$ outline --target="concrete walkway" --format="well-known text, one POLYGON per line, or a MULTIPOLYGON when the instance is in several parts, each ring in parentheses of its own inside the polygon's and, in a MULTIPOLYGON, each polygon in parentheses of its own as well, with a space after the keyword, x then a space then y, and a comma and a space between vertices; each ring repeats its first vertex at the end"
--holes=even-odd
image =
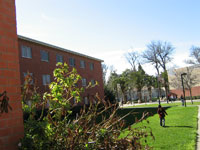
MULTIPOLYGON (((135 103, 131 104, 133 103, 120 105, 120 107, 123 107, 121 108, 125 107, 134 106, 145 105, 158 104, 158 101, 153 102, 141 103, 135 103)), ((174 103, 181 103, 181 101, 179 100, 175 101, 171 102, 170 100, 169 104, 174 103)), ((166 101, 161 100, 161 105, 164 104, 166 104, 168 102, 166 101)), ((200 102, 200 99, 196 100, 193 100, 193 102, 200 102)), ((192 101, 190 100, 186 100, 187 105, 189 101, 190 102, 192 101)))
POLYGON ((198 106, 198 125, 197 138, 197 145, 196 150, 200 150, 200 106, 198 106))

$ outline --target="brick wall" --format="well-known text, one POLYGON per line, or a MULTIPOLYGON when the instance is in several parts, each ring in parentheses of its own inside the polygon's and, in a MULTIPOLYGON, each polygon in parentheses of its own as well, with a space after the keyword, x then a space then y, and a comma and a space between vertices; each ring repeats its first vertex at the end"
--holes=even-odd
POLYGON ((18 48, 18 44, 16 30, 16 22, 15 1, 13 0, 0 0, 0 93, 1 93, 5 90, 7 91, 9 99, 9 103, 12 107, 12 111, 9 111, 9 113, 5 113, 0 116, 0 150, 10 150, 17 149, 17 145, 19 141, 19 140, 23 135, 23 121, 20 97, 20 76, 19 71, 18 48))
MULTIPOLYGON (((192 90, 192 96, 200 96, 200 86, 195 86, 197 87, 193 87, 192 90)), ((182 94, 183 96, 183 90, 181 89, 178 89, 174 90, 169 90, 172 92, 177 94, 179 98, 182 94)), ((190 96, 190 94, 189 90, 185 89, 185 96, 190 96)))
MULTIPOLYGON (((36 84, 39 88, 39 90, 38 91, 42 93, 48 89, 48 87, 43 85, 42 78, 42 74, 47 74, 51 75, 51 81, 53 81, 53 70, 55 69, 56 65, 56 54, 62 55, 63 57, 63 62, 65 62, 69 65, 69 58, 74 58, 75 60, 75 67, 77 70, 78 74, 80 74, 82 78, 86 78, 87 82, 91 82, 92 79, 96 81, 98 81, 99 85, 95 87, 90 89, 86 89, 86 90, 82 95, 82 97, 88 97, 90 100, 97 92, 101 98, 101 100, 104 96, 103 83, 103 79, 102 74, 103 76, 101 65, 101 61, 99 61, 78 55, 63 51, 62 51, 58 49, 39 44, 35 42, 31 42, 27 40, 21 39, 19 37, 18 41, 19 47, 19 53, 20 71, 21 83, 22 85, 24 81, 24 77, 23 73, 27 72, 32 73, 33 73, 33 77, 36 82, 36 84), (23 46, 27 46, 31 48, 32 54, 32 58, 26 58, 22 57, 21 50, 22 45, 23 46), (47 52, 48 52, 49 56, 49 62, 41 61, 41 56, 40 51, 43 50, 47 52), (86 61, 85 62, 86 67, 81 69, 80 64, 80 60, 86 61), (89 66, 89 62, 94 64, 94 70, 90 70, 89 66)), ((81 86, 82 82, 79 82, 79 86, 81 86)), ((72 69, 72 67, 69 68, 72 69)))

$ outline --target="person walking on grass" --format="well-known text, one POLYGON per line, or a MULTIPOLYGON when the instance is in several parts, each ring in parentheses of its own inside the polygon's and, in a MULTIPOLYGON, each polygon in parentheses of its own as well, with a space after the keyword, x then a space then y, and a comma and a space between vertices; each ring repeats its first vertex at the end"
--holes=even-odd
POLYGON ((158 105, 158 109, 157 112, 160 118, 160 126, 164 126, 163 127, 165 126, 165 115, 169 115, 167 113, 164 109, 164 108, 161 107, 161 105, 158 105))
POLYGON ((183 107, 184 105, 184 99, 182 94, 180 98, 181 99, 182 105, 183 107))

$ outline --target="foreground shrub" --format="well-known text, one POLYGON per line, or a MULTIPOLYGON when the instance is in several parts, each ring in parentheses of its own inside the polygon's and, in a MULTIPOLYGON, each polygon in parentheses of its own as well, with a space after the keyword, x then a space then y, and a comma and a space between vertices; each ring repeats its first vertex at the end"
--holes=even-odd
MULTIPOLYGON (((57 64, 58 68, 54 70, 54 82, 51 83, 49 87, 51 92, 44 94, 43 99, 42 107, 44 111, 44 109, 46 104, 49 103, 49 107, 46 117, 42 112, 40 117, 35 117, 35 109, 38 103, 39 97, 30 94, 29 98, 34 101, 32 106, 28 108, 30 109, 30 114, 28 118, 25 122, 25 136, 21 141, 21 145, 20 149, 33 149, 42 150, 46 149, 57 150, 62 150, 66 149, 75 150, 88 150, 113 149, 117 149, 121 150, 130 149, 144 149, 144 145, 141 144, 140 139, 145 137, 152 136, 152 132, 148 133, 140 127, 140 129, 134 129, 129 127, 128 129, 127 135, 119 139, 121 133, 124 129, 125 125, 123 118, 130 114, 131 112, 122 117, 117 116, 118 104, 112 104, 100 99, 96 94, 95 105, 91 100, 89 107, 84 106, 79 113, 77 113, 74 117, 71 110, 74 106, 71 102, 71 100, 76 100, 78 103, 81 99, 81 93, 83 90, 83 88, 78 88, 77 84, 81 78, 77 73, 75 69, 69 72, 67 64, 62 65, 61 63, 57 64)), ((27 109, 27 105, 24 98, 23 108, 27 109)), ((145 114, 142 118, 145 119, 145 114)), ((89 88, 90 86, 86 87, 89 88)))

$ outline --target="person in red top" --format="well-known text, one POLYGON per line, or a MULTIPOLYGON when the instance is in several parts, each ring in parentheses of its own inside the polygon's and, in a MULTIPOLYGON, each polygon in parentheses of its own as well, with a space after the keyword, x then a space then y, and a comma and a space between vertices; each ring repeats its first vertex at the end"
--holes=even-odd
POLYGON ((165 126, 165 115, 169 115, 167 113, 164 109, 164 108, 161 107, 161 105, 158 105, 158 109, 157 112, 160 118, 160 126, 164 126, 163 127, 165 126))

